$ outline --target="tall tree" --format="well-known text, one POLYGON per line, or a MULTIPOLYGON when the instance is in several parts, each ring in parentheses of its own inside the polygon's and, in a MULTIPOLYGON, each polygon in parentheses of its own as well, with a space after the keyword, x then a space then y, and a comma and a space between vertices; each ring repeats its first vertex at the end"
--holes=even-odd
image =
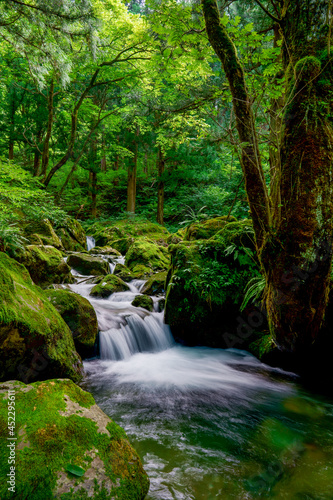
POLYGON ((279 196, 269 197, 262 169, 252 105, 244 76, 244 70, 232 40, 221 18, 215 0, 202 0, 206 29, 211 44, 222 63, 231 91, 238 132, 242 145, 242 165, 248 199, 254 226, 258 254, 266 279, 265 299, 270 329, 279 347, 284 350, 298 352, 308 349, 316 338, 323 322, 328 297, 332 259, 333 199, 332 179, 333 173, 333 144, 332 101, 333 80, 331 48, 332 2, 328 0, 285 0, 266 2, 254 0, 253 5, 259 5, 270 19, 279 26, 283 42, 282 66, 286 84, 283 121, 280 146, 277 185, 279 196))

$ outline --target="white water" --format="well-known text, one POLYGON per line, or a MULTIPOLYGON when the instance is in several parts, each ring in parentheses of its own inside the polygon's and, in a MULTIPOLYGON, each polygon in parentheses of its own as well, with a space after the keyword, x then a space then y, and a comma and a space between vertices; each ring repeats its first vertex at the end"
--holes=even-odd
POLYGON ((95 239, 92 237, 91 236, 87 236, 86 239, 87 246, 87 250, 89 251, 95 247, 95 239))

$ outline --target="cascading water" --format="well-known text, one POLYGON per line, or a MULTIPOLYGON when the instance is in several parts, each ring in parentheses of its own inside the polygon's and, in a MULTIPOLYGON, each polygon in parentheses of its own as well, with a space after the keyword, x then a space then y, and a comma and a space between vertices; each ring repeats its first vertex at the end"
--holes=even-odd
POLYGON ((140 455, 152 484, 146 500, 211 500, 306 499, 333 500, 333 406, 331 402, 316 399, 297 386, 293 375, 268 367, 247 352, 234 349, 221 350, 202 347, 190 348, 175 344, 168 328, 163 322, 163 315, 130 305, 134 297, 139 294, 144 282, 136 279, 129 284, 130 291, 115 293, 106 299, 96 299, 88 296, 93 285, 83 284, 69 285, 72 290, 88 298, 96 310, 100 331, 100 359, 85 361, 86 378, 82 386, 92 393, 98 405, 125 429, 132 443, 140 455))
POLYGON ((86 239, 87 246, 87 250, 89 251, 95 247, 95 239, 92 237, 91 236, 87 236, 86 239))

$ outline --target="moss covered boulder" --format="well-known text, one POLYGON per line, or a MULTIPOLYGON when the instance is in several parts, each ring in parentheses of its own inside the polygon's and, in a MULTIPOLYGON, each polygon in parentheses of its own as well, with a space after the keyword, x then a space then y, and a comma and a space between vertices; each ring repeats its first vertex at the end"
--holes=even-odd
POLYGON ((35 244, 40 245, 40 244, 53 246, 58 249, 63 250, 64 248, 60 238, 56 233, 51 223, 48 219, 38 221, 34 221, 28 224, 24 227, 24 231, 25 235, 31 244, 35 244))
POLYGON ((28 272, 25 267, 3 253, 0 253, 0 356, 2 361, 0 365, 0 380, 17 379, 29 382, 36 380, 58 377, 67 377, 77 381, 81 379, 83 371, 81 360, 75 349, 73 338, 67 325, 39 287, 34 285, 28 272))
POLYGON ((186 230, 184 236, 184 240, 190 240, 209 239, 221 230, 224 226, 230 222, 236 222, 236 218, 232 216, 222 216, 220 217, 216 217, 212 219, 209 219, 203 222, 191 224, 186 230))
POLYGON ((146 220, 128 219, 124 219, 111 223, 106 221, 103 225, 99 222, 90 229, 98 246, 103 246, 108 245, 118 250, 124 256, 128 250, 136 239, 142 237, 148 238, 150 240, 161 246, 167 246, 167 240, 170 233, 163 226, 146 220))
POLYGON ((73 282, 73 278, 70 271, 71 271, 70 267, 65 263, 61 252, 52 246, 46 245, 29 245, 25 248, 25 252, 20 255, 18 259, 28 270, 33 281, 42 287, 55 283, 69 283, 73 282))
POLYGON ((94 255, 105 255, 113 257, 117 257, 121 256, 121 253, 117 250, 116 249, 109 246, 100 247, 96 246, 94 248, 89 251, 89 254, 94 255))
POLYGON ((54 230, 60 238, 63 246, 65 250, 70 251, 81 251, 86 249, 86 235, 84 230, 80 223, 75 219, 67 218, 61 226, 54 230))
POLYGON ((100 297, 105 298, 109 296, 113 293, 118 292, 128 291, 129 287, 122 279, 115 275, 106 275, 100 283, 95 285, 91 290, 90 295, 94 297, 100 297))
POLYGON ((170 257, 167 248, 158 245, 152 241, 142 238, 138 238, 131 246, 126 255, 125 263, 128 268, 135 273, 137 273, 139 269, 135 270, 137 265, 142 265, 147 268, 151 269, 151 273, 158 270, 165 270, 168 268, 170 261, 170 257))
POLYGON ((86 276, 91 275, 107 275, 109 271, 109 265, 107 261, 99 257, 95 257, 88 254, 82 253, 76 253, 69 256, 67 262, 70 267, 74 269, 81 274, 86 276))
POLYGON ((151 298, 151 297, 143 295, 137 295, 130 305, 132 305, 136 307, 141 307, 151 312, 152 312, 154 308, 154 304, 152 299, 151 298))
POLYGON ((232 347, 245 348, 244 338, 254 342, 254 338, 246 337, 246 333, 242 326, 243 321, 240 309, 249 280, 256 277, 260 278, 259 267, 255 254, 252 225, 250 221, 228 223, 210 239, 187 241, 169 247, 172 257, 172 261, 166 281, 166 290, 165 322, 169 324, 174 335, 177 339, 191 345, 205 345, 217 347, 232 347))
POLYGON ((0 465, 0 499, 9 499, 7 479, 9 470, 8 459, 8 432, 7 428, 9 391, 15 392, 16 424, 16 479, 15 498, 22 500, 49 500, 56 498, 63 500, 86 500, 90 499, 109 500, 143 500, 148 491, 149 481, 136 452, 130 444, 123 429, 113 422, 96 404, 92 396, 78 387, 69 380, 59 380, 55 379, 26 385, 16 381, 6 382, 0 385, 0 450, 1 456, 0 465))
POLYGON ((56 289, 58 290, 47 290, 45 293, 48 298, 71 330, 76 350, 84 358, 94 356, 94 348, 98 331, 98 326, 96 314, 94 308, 87 299, 69 290, 56 289))
POLYGON ((132 280, 136 277, 133 273, 132 271, 131 271, 124 265, 117 263, 115 268, 114 271, 114 275, 116 275, 123 280, 123 281, 128 282, 132 280))
POLYGON ((165 292, 165 283, 167 275, 167 272, 161 272, 153 275, 148 279, 141 291, 143 294, 150 295, 156 295, 161 294, 165 292))

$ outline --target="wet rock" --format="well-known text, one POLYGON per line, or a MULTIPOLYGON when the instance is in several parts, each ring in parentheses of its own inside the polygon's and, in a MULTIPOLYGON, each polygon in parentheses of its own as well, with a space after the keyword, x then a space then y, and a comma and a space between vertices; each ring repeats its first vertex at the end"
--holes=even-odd
POLYGON ((94 257, 88 254, 82 253, 75 253, 77 254, 72 254, 68 257, 67 264, 78 272, 83 275, 106 275, 109 271, 109 267, 108 262, 99 257, 94 257))

